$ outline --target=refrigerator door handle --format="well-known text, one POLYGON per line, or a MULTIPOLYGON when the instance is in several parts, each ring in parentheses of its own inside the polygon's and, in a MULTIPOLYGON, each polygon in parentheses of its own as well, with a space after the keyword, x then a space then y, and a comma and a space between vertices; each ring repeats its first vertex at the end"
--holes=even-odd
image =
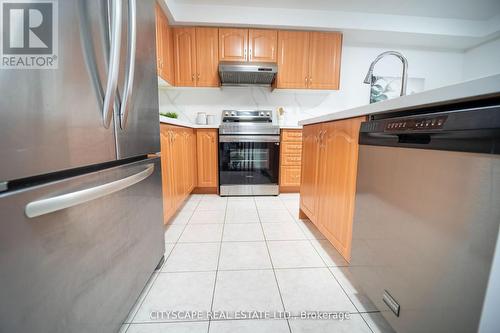
POLYGON ((136 7, 136 0, 128 0, 128 23, 129 21, 128 30, 128 46, 127 69, 125 80, 125 86, 123 92, 123 98, 122 103, 120 109, 120 126, 123 131, 126 128, 127 120, 129 112, 131 99, 131 95, 133 91, 134 75, 135 69, 136 47, 137 28, 136 21, 137 12, 136 7))
POLYGON ((32 218, 47 214, 71 207, 91 201, 111 194, 120 191, 140 182, 150 176, 154 170, 154 164, 147 164, 146 169, 140 172, 122 179, 94 187, 53 197, 39 200, 28 203, 25 208, 25 213, 28 218, 32 218))
POLYGON ((122 12, 122 0, 111 0, 111 9, 112 11, 110 19, 111 26, 110 30, 110 44, 108 76, 107 81, 103 106, 103 124, 105 128, 109 128, 112 117, 112 110, 115 103, 116 93, 118 82, 121 42, 121 32, 122 20, 121 16, 122 12))

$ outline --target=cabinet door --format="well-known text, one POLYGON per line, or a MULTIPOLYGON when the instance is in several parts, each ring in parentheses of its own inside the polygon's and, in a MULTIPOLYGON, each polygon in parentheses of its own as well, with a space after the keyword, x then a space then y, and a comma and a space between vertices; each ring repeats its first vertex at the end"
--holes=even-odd
POLYGON ((200 87, 215 87, 219 86, 218 64, 219 60, 218 39, 218 28, 202 28, 196 27, 196 64, 197 70, 196 85, 200 87))
POLYGON ((188 131, 190 130, 184 127, 181 131, 182 149, 182 160, 181 164, 182 170, 182 180, 183 184, 182 189, 182 199, 183 201, 190 191, 191 181, 191 177, 189 169, 190 152, 189 141, 189 136, 188 131))
POLYGON ((190 159, 188 169, 189 167, 190 173, 190 188, 189 192, 192 192, 193 190, 197 185, 197 176, 196 155, 196 134, 194 130, 191 130, 189 134, 190 159))
POLYGON ((293 31, 278 31, 278 65, 277 88, 307 88, 308 73, 309 67, 309 32, 293 31))
POLYGON ((163 39, 163 14, 159 5, 155 5, 156 30, 156 48, 157 64, 157 68, 158 76, 162 77, 162 69, 163 51, 163 47, 162 43, 163 39))
POLYGON ((179 206, 183 199, 184 188, 183 165, 183 146, 181 129, 176 127, 172 132, 172 148, 173 170, 173 174, 175 179, 174 186, 174 192, 175 198, 174 200, 176 209, 179 206))
POLYGON ((164 223, 167 224, 169 220, 174 214, 176 209, 175 200, 175 178, 173 172, 172 145, 172 131, 167 125, 161 125, 160 135, 161 149, 161 160, 162 182, 163 209, 164 213, 164 223))
POLYGON ((300 182, 301 170, 300 166, 283 166, 281 169, 280 184, 281 186, 286 187, 295 187, 300 186, 300 182))
POLYGON ((310 37, 309 73, 308 86, 311 89, 339 89, 340 65, 342 39, 342 35, 339 33, 325 32, 311 32, 310 37))
POLYGON ((218 187, 218 171, 217 173, 218 166, 217 129, 197 129, 197 149, 198 183, 198 187, 218 187))
POLYGON ((174 55, 173 28, 169 24, 167 17, 163 13, 162 28, 162 78, 169 83, 173 85, 175 81, 174 60, 174 55))
POLYGON ((358 144, 358 136, 360 125, 364 117, 331 122, 324 124, 323 147, 320 153, 319 195, 320 219, 321 228, 325 235, 346 260, 350 260, 351 243, 357 166, 358 144))
POLYGON ((174 28, 174 39, 175 82, 175 86, 195 86, 196 84, 195 78, 196 74, 196 52, 195 31, 195 27, 188 27, 184 28, 174 28))
POLYGON ((321 124, 304 126, 302 134, 302 160, 301 173, 300 196, 300 205, 301 209, 309 218, 315 225, 318 221, 317 215, 318 199, 317 193, 318 185, 319 149, 319 137, 322 126, 321 124))
POLYGON ((277 30, 249 29, 248 34, 248 57, 250 62, 276 62, 277 56, 277 30))
POLYGON ((221 61, 247 61, 248 59, 247 55, 248 35, 248 29, 230 28, 219 28, 219 56, 221 61))

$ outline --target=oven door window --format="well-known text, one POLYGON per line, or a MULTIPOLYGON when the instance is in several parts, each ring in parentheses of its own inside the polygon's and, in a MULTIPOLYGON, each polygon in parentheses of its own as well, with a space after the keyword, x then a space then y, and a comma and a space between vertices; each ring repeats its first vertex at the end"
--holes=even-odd
POLYGON ((279 158, 279 143, 273 142, 221 142, 219 145, 219 161, 220 185, 243 185, 266 184, 278 184, 279 158))

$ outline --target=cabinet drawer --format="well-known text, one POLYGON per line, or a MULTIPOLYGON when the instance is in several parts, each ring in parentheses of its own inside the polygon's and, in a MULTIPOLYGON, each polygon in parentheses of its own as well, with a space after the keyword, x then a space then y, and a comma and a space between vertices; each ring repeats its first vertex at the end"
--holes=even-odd
POLYGON ((282 160, 281 164, 285 166, 300 166, 301 164, 301 155, 299 154, 283 154, 282 156, 282 160))
POLYGON ((301 169, 300 167, 288 166, 283 166, 281 169, 281 186, 300 186, 301 169))
POLYGON ((282 135, 282 139, 284 142, 289 141, 302 141, 302 130, 283 130, 282 135))
POLYGON ((282 148, 283 153, 294 154, 299 154, 300 156, 302 149, 302 144, 299 142, 283 142, 281 146, 282 148))

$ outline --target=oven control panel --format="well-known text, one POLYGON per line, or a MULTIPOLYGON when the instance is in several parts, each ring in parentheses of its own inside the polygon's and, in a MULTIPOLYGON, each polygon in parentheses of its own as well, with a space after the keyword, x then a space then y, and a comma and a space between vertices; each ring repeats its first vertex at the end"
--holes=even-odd
POLYGON ((270 110, 224 110, 222 113, 222 122, 253 122, 257 123, 264 122, 273 122, 273 112, 270 110))
POLYGON ((437 130, 442 129, 446 121, 447 116, 438 116, 434 117, 426 117, 414 118, 396 119, 388 120, 385 124, 384 131, 391 132, 409 131, 426 130, 437 130))

